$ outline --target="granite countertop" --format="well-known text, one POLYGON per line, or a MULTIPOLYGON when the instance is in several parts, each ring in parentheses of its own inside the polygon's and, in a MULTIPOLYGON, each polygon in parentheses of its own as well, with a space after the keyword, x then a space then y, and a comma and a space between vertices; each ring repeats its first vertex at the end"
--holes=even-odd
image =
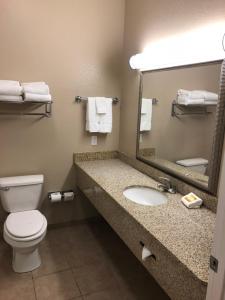
POLYGON ((168 203, 157 206, 143 206, 132 202, 126 199, 123 195, 123 190, 127 187, 133 185, 142 185, 157 188, 157 182, 118 159, 109 159, 105 160, 99 160, 76 162, 76 165, 82 169, 89 176, 108 194, 140 224, 183 264, 200 280, 205 283, 208 283, 209 264, 209 260, 212 242, 215 219, 215 214, 206 208, 196 209, 187 209, 180 201, 182 195, 178 193, 176 194, 168 194, 168 203))

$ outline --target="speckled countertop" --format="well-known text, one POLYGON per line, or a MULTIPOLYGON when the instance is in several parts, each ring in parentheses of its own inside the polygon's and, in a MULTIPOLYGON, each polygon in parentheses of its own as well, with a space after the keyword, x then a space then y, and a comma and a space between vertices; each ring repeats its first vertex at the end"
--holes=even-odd
POLYGON ((209 259, 215 220, 215 214, 206 208, 188 210, 180 201, 181 194, 168 194, 168 203, 153 207, 136 204, 126 199, 123 195, 123 190, 127 187, 133 185, 142 185, 157 188, 157 182, 118 159, 108 159, 106 160, 100 160, 76 162, 76 165, 80 167, 89 176, 140 224, 156 238, 169 251, 196 276, 204 283, 208 282, 209 259))

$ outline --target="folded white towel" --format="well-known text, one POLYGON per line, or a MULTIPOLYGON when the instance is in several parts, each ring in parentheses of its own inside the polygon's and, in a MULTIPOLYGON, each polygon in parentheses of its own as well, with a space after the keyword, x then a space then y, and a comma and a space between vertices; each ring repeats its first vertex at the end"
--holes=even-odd
POLYGON ((24 101, 42 102, 50 102, 51 100, 52 99, 50 94, 47 95, 39 94, 25 93, 24 96, 24 101))
POLYGON ((107 113, 107 103, 108 99, 103 97, 96 97, 95 102, 96 100, 96 109, 98 114, 103 114, 107 113))
POLYGON ((90 132, 110 133, 112 130, 112 100, 111 98, 107 98, 105 103, 106 107, 106 113, 102 114, 98 114, 97 111, 96 102, 96 98, 94 97, 89 97, 87 102, 86 117, 86 130, 90 132))
POLYGON ((203 98, 195 99, 189 98, 188 96, 184 95, 178 95, 176 100, 178 104, 185 105, 203 105, 205 104, 205 100, 203 98))
POLYGON ((26 93, 37 94, 48 95, 50 93, 49 88, 47 85, 42 85, 44 86, 32 86, 34 87, 28 86, 24 86, 23 88, 23 92, 26 93))
POLYGON ((0 95, 0 103, 1 101, 16 102, 23 102, 23 100, 22 96, 5 95, 0 95))
POLYGON ((5 84, 7 85, 2 84, 1 86, 0 84, 0 94, 3 95, 11 95, 15 96, 18 95, 18 96, 22 95, 22 87, 20 86, 15 85, 11 85, 5 84))
POLYGON ((0 80, 0 86, 13 86, 11 85, 16 86, 20 86, 20 85, 19 81, 7 80, 0 80))
POLYGON ((196 90, 190 91, 182 89, 179 89, 177 93, 178 96, 185 96, 191 99, 203 99, 213 101, 218 101, 218 94, 207 91, 201 90, 196 90))
POLYGON ((39 86, 48 85, 44 82, 25 82, 20 84, 22 85, 20 86, 27 86, 31 87, 35 86, 39 86))
POLYGON ((23 87, 23 91, 24 93, 41 94, 46 95, 50 94, 49 87, 48 85, 43 82, 33 82, 29 83, 22 83, 21 86, 23 87))
MULTIPOLYGON (((140 126, 140 130, 141 132, 145 131, 149 131, 151 130, 152 116, 152 99, 148 99, 144 98, 142 100, 143 109, 144 113, 141 114, 140 126)), ((142 109, 141 110, 142 112, 142 109)))

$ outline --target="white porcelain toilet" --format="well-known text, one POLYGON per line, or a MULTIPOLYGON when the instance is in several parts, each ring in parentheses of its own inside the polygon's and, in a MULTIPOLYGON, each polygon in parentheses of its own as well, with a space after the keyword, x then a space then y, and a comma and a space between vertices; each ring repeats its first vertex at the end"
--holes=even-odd
POLYGON ((183 166, 196 172, 201 174, 205 174, 208 164, 208 160, 201 158, 191 158, 193 159, 188 159, 180 160, 176 161, 176 164, 183 166))
POLYGON ((37 210, 41 197, 42 188, 44 180, 44 175, 32 175, 28 176, 21 176, 0 178, 0 194, 2 206, 9 214, 4 224, 4 238, 7 243, 13 247, 13 261, 12 263, 14 271, 20 273, 31 271, 40 266, 41 260, 38 249, 39 244, 45 237, 47 229, 47 221, 44 215, 37 210))

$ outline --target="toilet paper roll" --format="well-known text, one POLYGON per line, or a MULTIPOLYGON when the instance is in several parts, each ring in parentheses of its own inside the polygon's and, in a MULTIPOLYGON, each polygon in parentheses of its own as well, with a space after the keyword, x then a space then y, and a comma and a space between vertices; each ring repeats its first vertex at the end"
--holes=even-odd
POLYGON ((151 251, 147 248, 144 246, 142 249, 142 260, 144 261, 149 257, 152 255, 151 251))
POLYGON ((49 196, 51 202, 53 203, 60 202, 62 200, 62 196, 60 192, 55 192, 57 193, 50 193, 49 196))
POLYGON ((74 198, 74 192, 72 191, 67 191, 69 192, 65 192, 64 191, 63 196, 64 201, 72 201, 74 198))

